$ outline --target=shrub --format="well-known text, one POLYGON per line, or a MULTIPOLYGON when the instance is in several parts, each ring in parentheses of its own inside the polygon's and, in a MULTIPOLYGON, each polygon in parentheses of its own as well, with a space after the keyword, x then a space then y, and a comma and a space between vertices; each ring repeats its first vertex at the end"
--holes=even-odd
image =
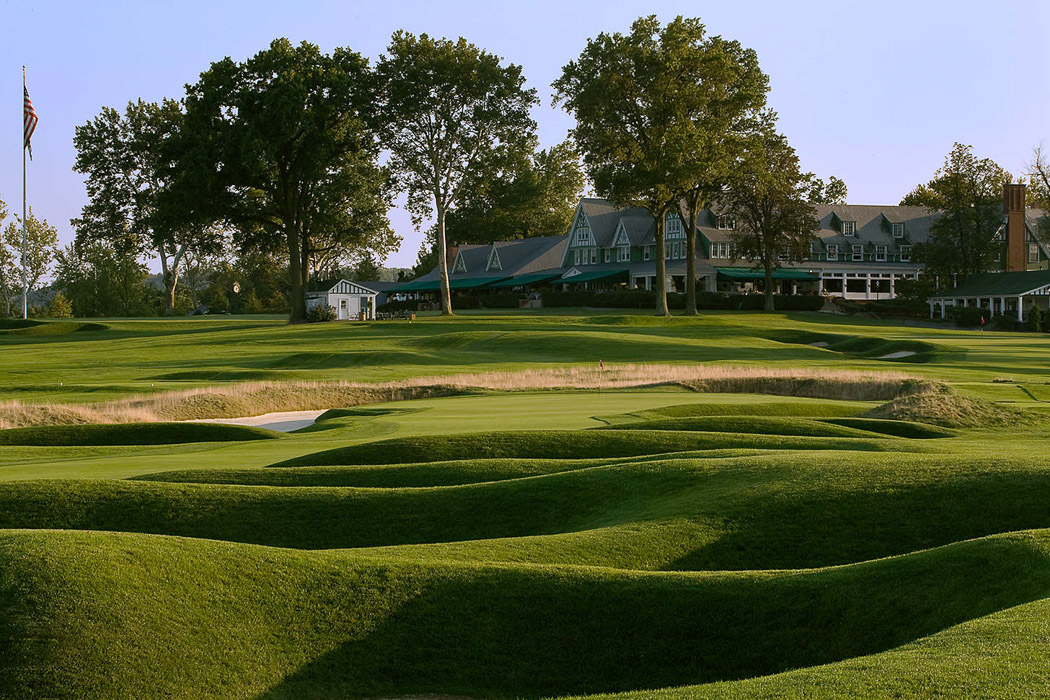
POLYGON ((1013 317, 1006 315, 1002 315, 995 317, 992 321, 992 325, 996 330, 1005 331, 1014 331, 1018 330, 1019 323, 1013 317))
POLYGON ((44 315, 51 318, 71 318, 73 315, 73 310, 71 302, 60 292, 57 292, 44 311, 44 315))
POLYGON ((328 322, 337 320, 338 316, 336 309, 329 305, 323 304, 319 304, 311 307, 307 313, 307 318, 308 322, 328 322))
POLYGON ((991 316, 990 311, 984 308, 970 307, 960 307, 955 309, 954 315, 957 327, 978 327, 983 325, 982 320, 986 323, 991 316))
POLYGON ((508 292, 506 293, 492 293, 486 294, 480 297, 481 307, 489 309, 514 309, 519 307, 519 301, 522 295, 517 293, 508 292))
POLYGON ((1032 308, 1029 314, 1028 321, 1028 330, 1035 332, 1040 332, 1044 330, 1043 315, 1038 306, 1032 308))

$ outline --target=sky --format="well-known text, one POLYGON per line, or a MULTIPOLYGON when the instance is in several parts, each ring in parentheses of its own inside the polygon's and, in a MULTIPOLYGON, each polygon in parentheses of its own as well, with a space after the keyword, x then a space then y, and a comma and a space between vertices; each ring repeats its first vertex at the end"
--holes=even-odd
MULTIPOLYGON (((346 46, 373 60, 383 53, 395 29, 466 40, 519 66, 542 100, 533 113, 543 148, 562 142, 573 125, 572 117, 551 103, 551 83, 599 32, 625 32, 640 14, 656 14, 664 23, 679 15, 700 18, 710 34, 736 40, 757 52, 762 69, 770 76, 769 104, 779 115, 779 127, 799 154, 803 170, 844 179, 854 204, 895 204, 916 185, 930 180, 955 142, 972 145, 976 156, 991 158, 1016 176, 1023 173, 1035 147, 1050 137, 1050 1, 1030 0, 1004 2, 862 1, 728 2, 653 0, 643 3, 618 0, 501 2, 387 0, 383 2, 289 0, 152 2, 148 0, 76 2, 0 0, 0 96, 0 188, 0 197, 14 213, 22 210, 22 66, 26 65, 28 89, 40 120, 27 173, 28 200, 35 214, 56 226, 63 244, 74 239, 70 221, 87 201, 82 176, 74 171, 73 129, 93 119, 106 106, 123 109, 129 101, 179 97, 211 63, 227 56, 241 61, 266 48, 276 36, 314 43, 326 51, 346 46)), ((389 212, 393 228, 403 239, 400 250, 387 257, 387 266, 413 265, 422 239, 402 209, 389 212)))

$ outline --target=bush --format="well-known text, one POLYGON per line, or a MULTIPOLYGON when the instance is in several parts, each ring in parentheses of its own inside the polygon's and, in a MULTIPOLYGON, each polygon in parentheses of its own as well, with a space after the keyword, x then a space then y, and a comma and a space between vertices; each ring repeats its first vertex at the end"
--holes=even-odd
POLYGON ((519 307, 519 301, 522 295, 515 293, 490 293, 480 297, 481 307, 489 309, 515 309, 519 307))
POLYGON ((310 308, 307 313, 307 321, 312 323, 315 322, 328 322, 337 320, 338 316, 336 309, 329 305, 323 304, 319 304, 310 308))
POLYGON ((399 301, 392 299, 376 307, 377 312, 397 313, 404 311, 417 311, 420 301, 416 299, 399 301))
POLYGON ((44 315, 51 318, 71 318, 73 315, 73 308, 71 303, 61 292, 57 292, 44 311, 44 315))
POLYGON ((1038 306, 1032 308, 1029 314, 1028 321, 1028 330, 1035 332, 1040 332, 1044 330, 1044 326, 1043 315, 1038 306))
POLYGON ((956 325, 960 327, 978 327, 984 325, 982 318, 985 323, 991 316, 990 311, 984 308, 970 307, 960 307, 955 309, 954 314, 956 325))
POLYGON ((1019 330, 1019 324, 1014 317, 1006 315, 1001 315, 994 318, 991 324, 996 330, 1005 331, 1014 331, 1019 330))

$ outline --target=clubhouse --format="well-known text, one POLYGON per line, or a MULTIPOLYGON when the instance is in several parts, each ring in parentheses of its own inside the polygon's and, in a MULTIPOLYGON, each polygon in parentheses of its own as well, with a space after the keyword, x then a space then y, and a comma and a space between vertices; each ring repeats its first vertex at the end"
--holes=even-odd
MULTIPOLYGON (((565 289, 655 288, 655 220, 641 208, 619 208, 603 199, 584 198, 579 203, 568 235, 495 242, 491 244, 451 246, 448 251, 450 287, 453 291, 528 291, 544 286, 565 289)), ((892 300, 897 281, 917 279, 923 267, 911 259, 915 244, 924 243, 939 214, 920 206, 816 205, 819 225, 804 261, 783 259, 773 275, 777 293, 822 295, 850 300, 892 300)), ((716 209, 703 209, 698 216, 696 264, 698 289, 713 292, 746 293, 763 291, 763 271, 733 255, 734 220, 716 209)), ((1041 213, 1023 214, 1008 211, 997 240, 1023 239, 1027 261, 1022 269, 1048 269, 1050 250, 1035 237, 1035 220, 1041 213)), ((678 213, 669 213, 665 222, 665 259, 668 291, 684 292, 687 256, 685 231, 678 213)), ((389 290, 393 294, 424 295, 438 291, 440 279, 438 269, 389 290)))

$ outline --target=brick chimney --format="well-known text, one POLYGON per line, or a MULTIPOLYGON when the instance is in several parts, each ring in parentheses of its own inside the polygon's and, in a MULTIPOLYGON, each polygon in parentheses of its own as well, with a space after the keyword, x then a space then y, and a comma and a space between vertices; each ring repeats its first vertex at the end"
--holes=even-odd
POLYGON ((452 242, 448 244, 446 251, 446 264, 450 269, 454 266, 456 257, 459 250, 459 246, 457 242, 452 242))
POLYGON ((1025 271, 1027 267, 1027 251, 1025 221, 1025 185, 1006 183, 1004 187, 1004 208, 1007 217, 1006 232, 1006 272, 1025 271))

